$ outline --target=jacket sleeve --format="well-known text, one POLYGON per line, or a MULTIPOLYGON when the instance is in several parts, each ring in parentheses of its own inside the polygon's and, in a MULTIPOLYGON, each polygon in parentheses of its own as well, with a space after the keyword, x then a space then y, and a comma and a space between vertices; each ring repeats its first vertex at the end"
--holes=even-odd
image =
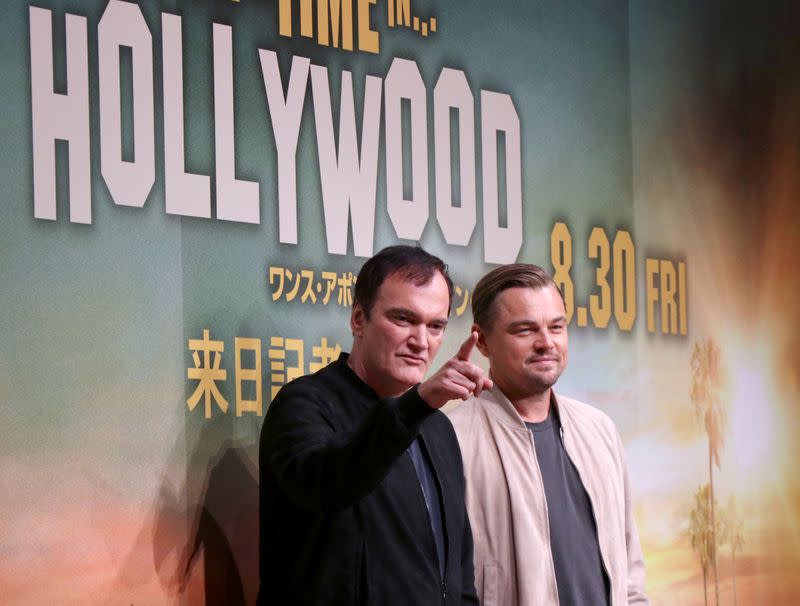
POLYGON ((259 463, 263 470, 266 466, 277 484, 295 505, 312 510, 340 510, 352 504, 370 492, 384 477, 392 464, 409 446, 417 434, 422 421, 434 412, 419 396, 416 387, 399 397, 378 400, 353 431, 335 431, 328 416, 333 405, 326 391, 302 382, 285 387, 270 407, 261 432, 259 463))
POLYGON ((617 438, 622 460, 624 479, 625 523, 625 537, 627 554, 627 604, 637 606, 649 606, 650 602, 645 593, 645 565, 634 516, 628 469, 621 440, 617 433, 617 438))

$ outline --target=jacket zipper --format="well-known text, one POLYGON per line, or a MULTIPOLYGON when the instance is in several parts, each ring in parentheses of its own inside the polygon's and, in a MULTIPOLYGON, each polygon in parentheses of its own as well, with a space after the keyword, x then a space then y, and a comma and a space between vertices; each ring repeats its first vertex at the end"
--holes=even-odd
MULTIPOLYGON (((433 463, 423 436, 419 433, 420 449, 424 458, 429 465, 436 483, 436 487, 439 492, 439 497, 441 508, 442 529, 444 536, 445 549, 444 560, 444 574, 440 574, 442 604, 445 605, 447 596, 447 587, 446 580, 449 563, 448 553, 449 547, 449 541, 445 516, 446 505, 444 492, 442 488, 438 472, 433 463)), ((419 492, 422 497, 426 512, 429 516, 428 525, 430 529, 430 535, 436 569, 438 570, 438 555, 434 533, 430 518, 430 513, 428 505, 421 483, 418 478, 419 492)))
MULTIPOLYGON (((449 550, 449 539, 447 531, 447 526, 445 514, 446 508, 446 504, 444 492, 437 469, 434 465, 424 438, 420 433, 420 443, 423 453, 430 465, 433 476, 436 482, 436 487, 439 492, 439 499, 441 506, 441 514, 442 529, 444 541, 444 571, 441 577, 441 588, 442 602, 443 606, 446 604, 447 592, 447 586, 446 581, 449 562, 448 552, 449 550)), ((436 551, 435 536, 434 539, 434 555, 436 556, 437 570, 438 568, 438 555, 436 551)), ((431 534, 433 534, 433 529, 431 526, 431 534)))

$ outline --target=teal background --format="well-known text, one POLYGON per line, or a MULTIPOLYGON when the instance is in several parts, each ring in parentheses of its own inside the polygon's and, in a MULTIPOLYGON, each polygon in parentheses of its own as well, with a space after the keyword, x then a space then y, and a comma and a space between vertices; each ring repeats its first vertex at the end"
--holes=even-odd
MULTIPOLYGON (((585 254, 590 229, 630 230, 637 249, 638 315, 632 332, 571 325, 570 367, 559 384, 560 391, 596 404, 614 419, 626 443, 652 594, 668 603, 699 604, 701 582, 683 524, 692 489, 705 478, 704 437, 691 423, 689 361, 692 343, 741 321, 741 315, 720 316, 719 307, 746 309, 749 287, 741 283, 719 290, 742 257, 761 259, 758 248, 741 244, 754 232, 762 244, 777 236, 784 245, 769 261, 783 285, 774 308, 758 311, 782 317, 795 335, 797 280, 786 270, 797 257, 798 210, 763 182, 747 181, 752 197, 736 198, 746 175, 724 149, 757 158, 780 142, 746 138, 761 126, 759 109, 716 116, 727 130, 713 121, 719 102, 739 94, 738 80, 765 69, 763 82, 797 101, 796 47, 763 41, 791 39, 791 11, 776 3, 749 12, 740 5, 612 1, 413 2, 413 13, 437 16, 439 30, 425 39, 410 30, 386 27, 384 2, 373 7, 373 28, 380 32, 381 54, 349 52, 277 35, 277 3, 257 0, 138 2, 153 35, 156 179, 142 209, 115 206, 100 174, 97 56, 97 25, 106 1, 10 0, 0 12, 0 138, 0 454, 0 585, 11 603, 253 603, 257 586, 257 449, 262 417, 235 415, 234 338, 261 338, 265 409, 270 394, 269 339, 274 336, 305 339, 306 367, 321 337, 350 349, 349 310, 332 303, 327 306, 272 300, 268 267, 356 273, 364 260, 353 255, 327 254, 310 81, 307 88, 297 153, 298 245, 278 243, 276 153, 257 49, 275 50, 285 78, 294 55, 328 67, 336 125, 341 70, 352 71, 359 126, 365 75, 384 78, 394 57, 414 59, 427 86, 431 215, 419 243, 448 262, 457 285, 469 289, 492 266, 484 263, 480 162, 480 89, 510 94, 521 121, 524 243, 517 259, 550 269, 550 233, 555 221, 566 221, 572 233, 576 303, 585 305, 593 292, 594 264, 585 254), (88 19, 92 176, 92 225, 69 223, 65 145, 59 143, 58 220, 44 221, 33 217, 29 16, 31 4, 53 11, 56 86, 63 86, 64 13, 79 14, 88 19), (237 178, 259 181, 261 220, 259 226, 165 214, 161 34, 161 12, 183 15, 186 171, 211 175, 212 217, 215 211, 212 22, 233 27, 237 178), (448 246, 436 222, 433 159, 433 89, 443 66, 464 70, 475 99, 478 221, 468 247, 448 246), (644 256, 686 261, 689 273, 689 335, 667 336, 645 332, 644 256), (229 374, 221 389, 231 408, 204 419, 202 402, 191 412, 185 402, 196 389, 185 373, 193 364, 187 341, 201 338, 204 328, 226 345, 221 364, 229 374), (701 173, 693 144, 699 141, 722 155, 718 164, 701 173), (722 83, 714 95, 702 86, 710 82, 722 83), (755 123, 741 134, 742 117, 755 123), (744 11, 750 30, 736 19, 744 11), (763 219, 782 211, 776 223, 763 219)), ((797 539, 784 549, 785 563, 762 575, 759 529, 751 529, 749 545, 755 588, 781 580, 785 598, 800 596, 786 578, 798 558, 797 539)), ((399 242, 386 212, 385 143, 382 112, 374 249, 399 242)), ((795 430, 797 368, 773 364, 783 383, 784 425, 795 430)), ((436 365, 454 353, 470 329, 470 312, 452 319, 436 365)), ((795 132, 798 103, 775 107, 777 130, 795 132)), ((790 513, 800 511, 796 481, 790 481, 787 518, 778 518, 778 529, 793 528, 790 513)), ((790 156, 786 190, 796 193, 797 168, 790 156)), ((748 603, 781 603, 757 588, 748 603)), ((123 116, 131 117, 130 87, 123 82, 123 116)), ((791 432, 762 438, 789 445, 791 432)), ((790 347, 774 338, 778 360, 790 347)), ((744 108, 764 101, 745 96, 744 108)))

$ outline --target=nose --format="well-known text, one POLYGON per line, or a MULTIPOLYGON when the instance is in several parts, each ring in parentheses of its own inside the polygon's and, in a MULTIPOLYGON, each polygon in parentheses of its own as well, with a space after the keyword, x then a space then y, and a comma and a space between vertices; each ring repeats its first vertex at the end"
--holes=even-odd
POLYGON ((408 340, 409 345, 417 351, 421 351, 427 349, 428 345, 427 328, 425 324, 420 323, 413 326, 411 328, 408 340))
POLYGON ((553 345, 553 339, 551 333, 545 328, 537 332, 537 337, 534 342, 534 348, 538 351, 548 351, 552 349, 553 345))

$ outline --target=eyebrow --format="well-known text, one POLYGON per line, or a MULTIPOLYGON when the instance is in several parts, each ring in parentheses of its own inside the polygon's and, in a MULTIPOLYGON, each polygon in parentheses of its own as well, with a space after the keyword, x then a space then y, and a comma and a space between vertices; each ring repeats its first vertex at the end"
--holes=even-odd
MULTIPOLYGON (((533 320, 518 320, 508 325, 508 328, 511 329, 516 328, 521 326, 532 325, 536 326, 540 325, 537 321, 533 320)), ((549 320, 546 324, 549 325, 557 323, 566 323, 566 315, 562 315, 556 317, 549 320)))
MULTIPOLYGON (((386 310, 387 315, 393 315, 404 314, 412 317, 416 320, 420 319, 419 318, 419 314, 416 312, 407 308, 399 307, 394 307, 386 310)), ((435 318, 429 321, 428 323, 436 322, 444 325, 448 325, 448 320, 445 316, 441 318, 435 318)))

